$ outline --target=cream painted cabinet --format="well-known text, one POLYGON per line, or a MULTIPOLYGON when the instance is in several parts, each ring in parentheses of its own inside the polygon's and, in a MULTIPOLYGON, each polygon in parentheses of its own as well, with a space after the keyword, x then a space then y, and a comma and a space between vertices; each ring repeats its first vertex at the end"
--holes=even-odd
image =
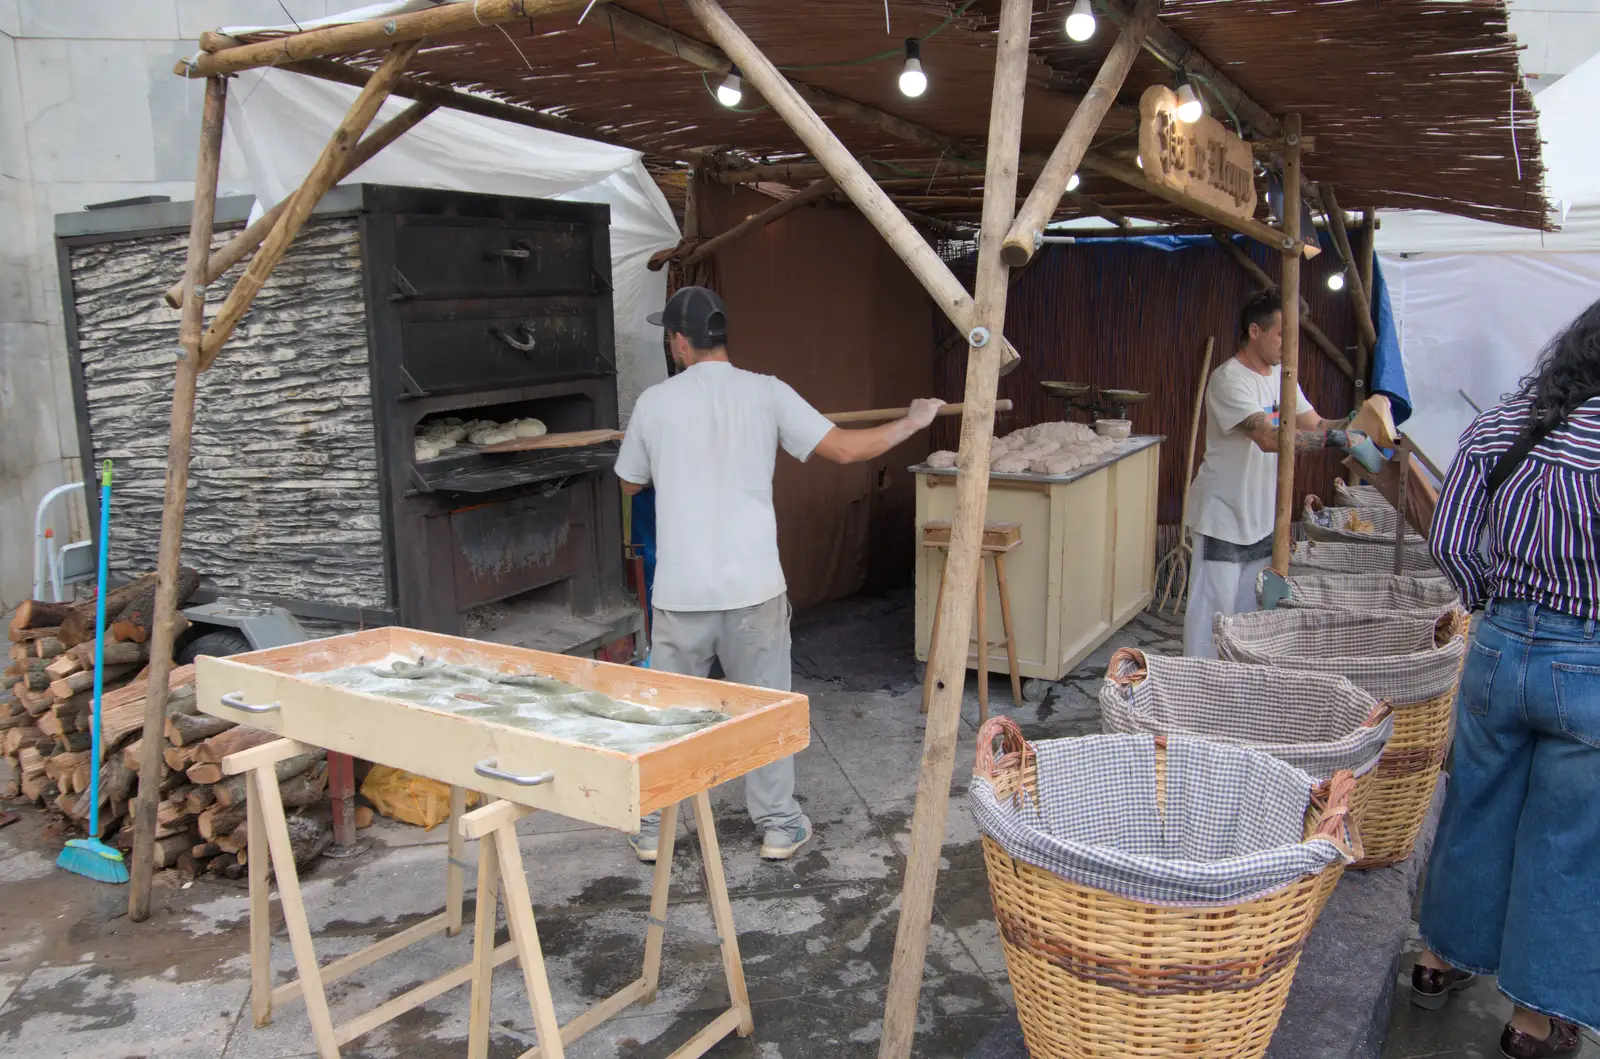
MULTIPOLYGON (((1161 436, 1126 439, 1100 466, 1057 478, 1035 474, 991 474, 986 521, 1020 523, 1023 543, 1004 559, 1021 673, 1025 677, 1060 680, 1152 600, 1154 588, 1157 473, 1161 436)), ((920 527, 930 521, 954 518, 955 471, 912 467, 917 476, 917 569, 916 658, 926 661, 944 554, 943 549, 921 547, 920 527)), ((1003 641, 1001 610, 992 566, 986 563, 989 640, 1003 641)), ((1005 652, 997 647, 988 662, 992 673, 1007 672, 1005 652)), ((974 636, 968 658, 969 669, 978 666, 974 636)))

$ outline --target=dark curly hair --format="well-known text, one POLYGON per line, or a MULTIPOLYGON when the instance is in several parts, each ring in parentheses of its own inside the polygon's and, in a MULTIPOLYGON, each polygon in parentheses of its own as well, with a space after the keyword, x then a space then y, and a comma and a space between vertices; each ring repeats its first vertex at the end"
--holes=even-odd
POLYGON ((1239 339, 1241 343, 1250 339, 1250 328, 1252 324, 1259 326, 1264 330, 1270 325, 1273 315, 1281 310, 1281 300, 1277 290, 1261 290, 1250 297, 1242 308, 1239 318, 1239 339))
POLYGON ((1517 395, 1531 399, 1534 423, 1554 426, 1564 421, 1586 401, 1600 395, 1600 301, 1595 301, 1547 344, 1534 368, 1520 380, 1517 395))

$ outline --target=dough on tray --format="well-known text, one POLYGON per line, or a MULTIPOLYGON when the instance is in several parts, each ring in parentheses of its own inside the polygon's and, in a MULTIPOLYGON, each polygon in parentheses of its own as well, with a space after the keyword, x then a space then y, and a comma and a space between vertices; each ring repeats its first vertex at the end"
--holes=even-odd
POLYGON ((925 459, 925 464, 931 468, 944 469, 956 467, 957 453, 950 450, 940 450, 932 453, 925 459))
POLYGON ((518 438, 531 438, 544 436, 548 431, 546 426, 541 420, 534 418, 517 419, 509 425, 518 438))
POLYGON ((1020 473, 1028 471, 1031 460, 1018 456, 1007 456, 991 464, 991 471, 999 473, 1020 473))

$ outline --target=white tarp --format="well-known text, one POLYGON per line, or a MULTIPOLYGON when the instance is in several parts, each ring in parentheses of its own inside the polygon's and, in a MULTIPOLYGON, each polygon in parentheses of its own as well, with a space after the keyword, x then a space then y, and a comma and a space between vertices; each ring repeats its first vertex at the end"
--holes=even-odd
POLYGON ((1427 254, 1407 258, 1385 256, 1382 263, 1395 316, 1413 411, 1404 428, 1425 454, 1443 467, 1453 458, 1460 434, 1476 415, 1461 391, 1484 410, 1492 406, 1526 374, 1549 339, 1600 296, 1600 253, 1547 253, 1427 254))
MULTIPOLYGON (((665 299, 666 273, 646 270, 649 255, 677 244, 680 233, 668 203, 646 171, 639 152, 443 109, 437 110, 351 175, 344 183, 376 183, 609 204, 619 402, 625 419, 640 391, 667 377, 660 328, 646 323, 646 314, 659 310, 665 299)), ((245 159, 258 205, 276 203, 296 188, 356 96, 354 88, 281 71, 258 70, 241 73, 229 93, 228 134, 245 159)), ((371 127, 399 113, 409 101, 390 98, 371 127)))

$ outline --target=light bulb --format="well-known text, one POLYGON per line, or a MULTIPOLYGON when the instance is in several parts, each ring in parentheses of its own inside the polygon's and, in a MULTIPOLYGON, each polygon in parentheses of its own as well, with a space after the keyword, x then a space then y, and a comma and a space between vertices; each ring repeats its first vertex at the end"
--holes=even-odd
POLYGON ((737 67, 733 67, 727 77, 716 89, 716 97, 723 106, 730 108, 738 106, 742 99, 742 92, 741 79, 737 67))
POLYGON ((1136 161, 1138 168, 1142 170, 1144 168, 1144 164, 1142 159, 1142 155, 1136 155, 1136 161))
POLYGON ((1177 115, 1182 123, 1191 124, 1197 121, 1203 114, 1203 104, 1186 75, 1182 76, 1176 92, 1178 102, 1177 115))
POLYGON ((1067 192, 1075 191, 1081 183, 1080 177, 1077 172, 1073 172, 1070 176, 1066 186, 1067 192))
POLYGON ((1345 286, 1345 277, 1343 273, 1339 271, 1334 271, 1329 274, 1326 281, 1327 285, 1330 290, 1337 291, 1342 290, 1345 286))
POLYGON ((899 87, 902 94, 908 97, 917 97, 923 94, 927 87, 928 81, 920 60, 920 42, 914 38, 908 38, 905 42, 906 59, 904 68, 899 77, 899 87))
POLYGON ((1096 21, 1090 0, 1077 0, 1066 20, 1065 27, 1067 35, 1074 41, 1081 42, 1089 40, 1094 34, 1096 29, 1096 21))

